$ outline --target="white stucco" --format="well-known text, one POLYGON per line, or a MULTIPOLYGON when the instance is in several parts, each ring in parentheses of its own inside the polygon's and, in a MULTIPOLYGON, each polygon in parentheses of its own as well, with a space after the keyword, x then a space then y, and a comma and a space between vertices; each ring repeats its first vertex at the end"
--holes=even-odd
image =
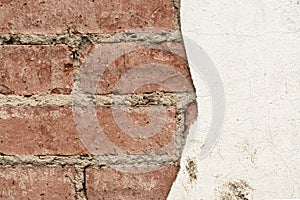
POLYGON ((209 126, 211 115, 211 100, 209 92, 205 85, 205 79, 210 78, 201 76, 192 71, 193 78, 197 88, 200 118, 199 129, 196 134, 189 136, 181 162, 181 169, 169 195, 169 200, 218 199, 224 199, 226 195, 232 195, 230 199, 238 199, 228 184, 243 181, 249 185, 246 190, 241 189, 248 199, 285 199, 300 198, 300 55, 300 0, 255 0, 251 1, 215 0, 181 0, 181 17, 183 34, 189 36, 202 47, 214 63, 222 80, 225 92, 225 118, 221 135, 216 146, 206 158, 202 159, 198 156, 209 126), (186 167, 187 158, 193 159, 197 167, 197 180, 190 180, 186 167))

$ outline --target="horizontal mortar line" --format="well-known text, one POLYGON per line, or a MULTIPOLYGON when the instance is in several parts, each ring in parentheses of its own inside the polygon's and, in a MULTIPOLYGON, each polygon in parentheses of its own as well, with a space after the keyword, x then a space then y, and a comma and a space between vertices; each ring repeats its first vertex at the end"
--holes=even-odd
POLYGON ((47 166, 79 166, 83 167, 87 166, 98 167, 106 166, 106 165, 110 166, 135 165, 133 166, 156 165, 164 165, 177 163, 179 159, 178 156, 172 155, 174 156, 166 155, 131 155, 124 154, 120 155, 116 155, 94 156, 47 156, 25 155, 0 155, 0 166, 40 166, 38 167, 47 166))
POLYGON ((195 100, 195 93, 191 92, 175 93, 171 93, 153 92, 155 93, 137 94, 127 94, 117 95, 113 94, 101 95, 77 94, 73 95, 53 94, 24 96, 26 95, 0 95, 0 106, 21 106, 19 107, 26 106, 99 106, 122 105, 132 106, 143 105, 153 105, 176 106, 184 105, 191 102, 195 100))
POLYGON ((85 44, 109 43, 130 42, 158 43, 169 42, 182 42, 181 32, 177 30, 178 31, 168 31, 146 32, 126 32, 110 34, 91 33, 87 34, 55 34, 51 35, 35 34, 0 34, 0 45, 47 45, 64 44, 75 47, 85 44))

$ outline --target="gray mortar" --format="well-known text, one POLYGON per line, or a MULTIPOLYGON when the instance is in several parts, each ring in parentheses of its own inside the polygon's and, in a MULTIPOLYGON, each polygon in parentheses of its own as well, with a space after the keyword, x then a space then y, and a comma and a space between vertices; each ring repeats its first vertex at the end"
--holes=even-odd
POLYGON ((195 96, 193 93, 173 93, 153 92, 155 93, 141 94, 134 94, 114 95, 110 94, 106 95, 75 95, 77 94, 69 95, 56 94, 42 95, 33 95, 29 96, 19 95, 0 95, 0 106, 64 106, 73 106, 73 99, 76 105, 85 105, 98 106, 117 105, 140 106, 158 105, 169 106, 175 106, 179 108, 183 107, 190 103, 194 100, 195 96))
POLYGON ((175 26, 179 31, 181 27, 180 18, 180 0, 172 0, 173 5, 176 12, 175 14, 176 16, 174 20, 175 26))
POLYGON ((76 198, 82 200, 87 200, 87 197, 85 183, 85 168, 80 167, 76 167, 76 174, 74 178, 74 180, 71 180, 75 188, 76 194, 76 198))
POLYGON ((153 154, 139 155, 133 155, 123 154, 121 155, 114 155, 92 156, 48 156, 18 155, 0 155, 0 166, 33 166, 37 167, 54 166, 69 166, 82 168, 91 167, 97 168, 99 169, 106 165, 111 166, 136 165, 134 166, 140 165, 144 165, 146 162, 148 166, 155 165, 165 165, 172 164, 178 161, 178 157, 167 155, 157 155, 153 154))
POLYGON ((67 45, 73 48, 78 48, 83 45, 88 44, 112 43, 129 42, 136 42, 145 44, 159 44, 165 42, 182 42, 181 33, 178 31, 163 31, 161 32, 126 32, 111 34, 80 34, 82 35, 72 33, 68 34, 47 35, 33 34, 0 34, 0 45, 53 45, 62 44, 67 45))

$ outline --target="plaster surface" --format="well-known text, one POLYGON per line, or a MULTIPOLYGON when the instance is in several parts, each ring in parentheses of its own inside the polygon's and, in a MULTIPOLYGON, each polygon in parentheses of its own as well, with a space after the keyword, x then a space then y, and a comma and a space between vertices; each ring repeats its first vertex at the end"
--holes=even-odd
MULTIPOLYGON (((215 146, 205 158, 199 156, 207 133, 209 128, 212 115, 211 95, 205 80, 209 78, 200 75, 191 70, 198 96, 199 115, 198 131, 193 135, 189 136, 181 161, 181 169, 168 197, 169 200, 200 199, 289 199, 300 198, 300 93, 300 4, 298 0, 256 0, 252 1, 185 0, 181 1, 181 21, 183 35, 192 38, 207 53, 217 69, 222 81, 225 93, 225 116, 221 134, 215 146), (193 167, 191 172, 191 161, 193 167)), ((189 46, 186 46, 188 54, 189 59, 189 46)))

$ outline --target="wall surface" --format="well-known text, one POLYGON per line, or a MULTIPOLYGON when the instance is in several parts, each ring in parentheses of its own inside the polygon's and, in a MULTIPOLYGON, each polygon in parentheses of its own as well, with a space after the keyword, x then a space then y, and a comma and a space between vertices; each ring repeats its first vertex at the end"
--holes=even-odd
POLYGON ((211 68, 206 73, 197 71, 197 62, 191 67, 192 77, 197 90, 197 105, 180 33, 179 18, 179 0, 130 1, 126 0, 113 1, 109 0, 0 0, 0 199, 165 199, 175 200, 206 199, 245 199, 300 198, 300 154, 299 150, 300 102, 300 55, 300 5, 298 0, 266 1, 245 1, 189 0, 181 2, 182 34, 192 39, 192 43, 185 41, 188 58, 192 58, 193 50, 190 45, 198 44, 207 54, 213 63, 225 93, 216 102, 224 102, 225 117, 223 122, 221 112, 212 111, 216 96, 212 95, 219 82, 210 76, 211 68), (208 155, 200 153, 207 147, 205 141, 214 114, 221 116, 218 125, 222 125, 221 135, 210 142, 212 148, 208 155), (188 129, 190 131, 181 162, 178 162, 188 129), (199 114, 191 129, 197 110, 199 114))
MULTIPOLYGON (((172 200, 193 199, 289 199, 300 198, 300 150, 299 146, 300 136, 300 18, 300 4, 298 0, 262 0, 256 1, 182 0, 181 5, 181 20, 183 34, 194 40, 211 58, 222 80, 225 92, 225 118, 220 136, 216 145, 205 158, 199 157, 205 136, 210 125, 211 111, 210 93, 204 83, 209 77, 198 76, 199 84, 195 86, 201 90, 196 92, 201 94, 198 100, 199 112, 202 117, 200 131, 190 138, 180 166, 188 166, 192 159, 197 179, 189 180, 189 167, 182 167, 168 199, 172 200)), ((186 47, 189 55, 190 42, 186 47)))

